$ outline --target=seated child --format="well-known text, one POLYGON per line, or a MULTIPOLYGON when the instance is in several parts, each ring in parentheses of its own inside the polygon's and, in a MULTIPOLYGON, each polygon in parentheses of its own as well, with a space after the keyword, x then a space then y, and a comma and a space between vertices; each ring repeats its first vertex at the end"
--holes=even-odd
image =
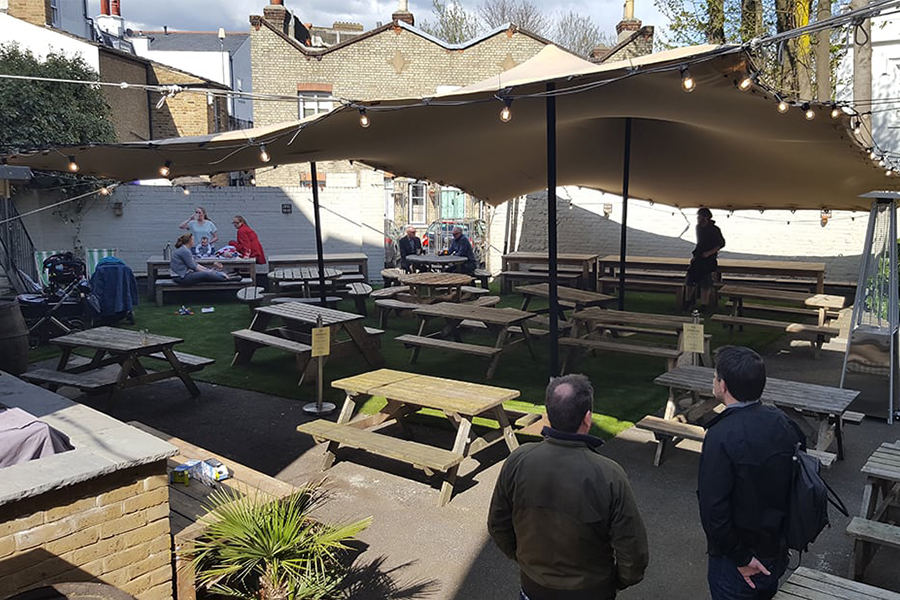
POLYGON ((199 245, 194 246, 193 251, 194 255, 199 258, 205 258, 214 257, 216 252, 214 246, 210 244, 207 236, 203 236, 199 245))

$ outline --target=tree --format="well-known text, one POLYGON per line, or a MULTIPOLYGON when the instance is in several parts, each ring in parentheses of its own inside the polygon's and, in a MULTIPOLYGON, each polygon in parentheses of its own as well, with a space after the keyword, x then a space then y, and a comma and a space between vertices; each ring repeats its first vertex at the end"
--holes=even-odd
POLYGON ((599 45, 611 46, 615 45, 615 38, 610 34, 603 34, 590 17, 576 14, 573 10, 560 16, 556 24, 555 31, 552 38, 559 45, 580 56, 587 57, 593 49, 599 45))
MULTIPOLYGON (((114 142, 115 134, 110 118, 111 110, 101 90, 89 85, 22 80, 0 79, 0 151, 13 151, 28 148, 39 148, 57 145, 76 145, 94 142, 101 143, 114 142)), ((98 76, 80 56, 72 58, 52 53, 42 62, 29 51, 21 49, 16 45, 0 45, 0 73, 63 79, 99 81, 98 76)))
POLYGON ((446 4, 438 0, 432 0, 435 17, 435 21, 424 21, 420 24, 420 28, 430 34, 449 43, 460 43, 470 40, 478 35, 480 28, 479 24, 475 16, 468 12, 459 4, 458 0, 449 0, 446 4))
POLYGON ((552 18, 528 0, 486 0, 478 9, 478 13, 482 20, 492 29, 508 23, 516 24, 519 28, 535 33, 544 34, 551 29, 552 18))

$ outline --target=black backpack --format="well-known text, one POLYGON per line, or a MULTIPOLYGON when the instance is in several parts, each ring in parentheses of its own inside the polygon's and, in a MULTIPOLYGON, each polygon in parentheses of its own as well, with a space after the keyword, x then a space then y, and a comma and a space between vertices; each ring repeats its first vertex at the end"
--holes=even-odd
POLYGON ((821 464, 819 460, 803 451, 799 442, 793 455, 794 469, 793 481, 790 491, 786 534, 787 544, 790 549, 804 552, 826 526, 830 526, 828 515, 828 503, 832 505, 845 516, 849 514, 844 504, 834 491, 820 476, 821 464))

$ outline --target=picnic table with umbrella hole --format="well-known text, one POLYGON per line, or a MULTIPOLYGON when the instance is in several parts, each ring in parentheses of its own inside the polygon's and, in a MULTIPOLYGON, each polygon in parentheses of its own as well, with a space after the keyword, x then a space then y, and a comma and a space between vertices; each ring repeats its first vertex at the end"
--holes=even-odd
POLYGON ((295 354, 297 366, 300 376, 299 385, 303 383, 305 376, 314 376, 315 370, 311 368, 311 345, 312 331, 321 316, 322 327, 330 327, 330 354, 322 360, 361 355, 369 367, 383 367, 384 359, 380 351, 379 335, 383 334, 382 330, 368 328, 363 325, 361 315, 303 303, 285 303, 273 305, 257 307, 249 328, 233 332, 235 354, 231 366, 249 364, 256 350, 265 346, 277 348, 295 354), (274 318, 280 319, 284 325, 280 327, 269 328, 274 318))
MULTIPOLYGON (((518 448, 510 413, 503 408, 503 403, 521 395, 518 390, 502 388, 387 369, 382 369, 333 382, 332 387, 346 391, 346 398, 336 423, 326 420, 317 420, 298 426, 297 430, 329 443, 324 456, 323 470, 330 468, 335 460, 335 453, 341 446, 354 448, 410 464, 430 475, 436 472, 443 474, 439 502, 442 507, 450 500, 460 464, 464 458, 503 440, 510 452, 518 448), (408 439, 412 434, 404 420, 424 408, 439 410, 457 430, 451 450, 407 439, 399 439, 375 430, 391 422, 397 422, 408 439), (388 402, 377 414, 353 419, 358 407, 373 396, 384 397, 388 402), (472 429, 475 416, 496 420, 499 429, 477 437, 472 429)), ((532 423, 539 415, 526 415, 514 424, 519 427, 532 423)))
MULTIPOLYGON (((360 253, 327 253, 322 256, 324 267, 343 267, 348 266, 353 267, 363 276, 364 281, 368 281, 368 258, 366 254, 360 253)), ((318 267, 318 257, 314 254, 287 254, 285 255, 273 255, 268 257, 268 266, 270 270, 291 267, 318 267)))
POLYGON ((463 256, 451 255, 421 254, 423 255, 408 255, 405 260, 413 265, 418 265, 427 267, 433 271, 443 271, 455 265, 459 265, 466 262, 467 258, 463 256))
MULTIPOLYGON (((205 266, 210 266, 217 262, 221 263, 225 271, 233 270, 241 272, 244 277, 251 279, 253 284, 255 284, 256 278, 257 266, 255 258, 221 258, 217 257, 201 258, 195 257, 196 262, 205 266)), ((147 289, 151 294, 154 289, 156 281, 159 277, 162 271, 168 272, 171 261, 163 259, 161 255, 150 256, 147 260, 147 289)))
POLYGON ((190 376, 191 372, 197 371, 213 363, 211 359, 174 351, 173 347, 185 340, 178 338, 105 326, 73 333, 52 339, 52 343, 61 347, 62 351, 56 370, 40 369, 23 374, 22 378, 34 383, 46 385, 53 390, 61 386, 72 386, 87 392, 110 391, 110 398, 123 389, 174 377, 180 378, 192 396, 200 396, 200 391, 190 376), (157 371, 149 370, 142 362, 145 358, 166 364, 171 368, 157 371), (80 348, 92 351, 94 355, 88 360, 73 356, 73 351, 80 348))
POLYGON ((450 290, 450 297, 457 302, 461 300, 461 288, 472 283, 473 277, 468 275, 452 273, 437 273, 425 272, 423 273, 412 273, 401 275, 399 279, 401 284, 409 286, 411 293, 416 297, 416 301, 420 303, 428 302, 434 298, 433 293, 437 290, 445 288, 450 290))
MULTIPOLYGON (((296 267, 292 268, 280 268, 270 271, 267 276, 268 280, 272 283, 274 290, 282 291, 286 291, 294 284, 301 288, 304 297, 310 297, 310 289, 311 285, 319 281, 319 270, 315 267, 296 267)), ((342 276, 342 272, 338 269, 326 267, 323 272, 326 285, 331 284, 342 276)))

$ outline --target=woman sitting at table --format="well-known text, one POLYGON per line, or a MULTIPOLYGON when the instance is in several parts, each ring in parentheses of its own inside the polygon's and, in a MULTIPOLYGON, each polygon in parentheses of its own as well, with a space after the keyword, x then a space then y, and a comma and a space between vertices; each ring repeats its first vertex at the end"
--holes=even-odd
POLYGON ((266 258, 258 237, 254 230, 250 228, 245 219, 240 215, 234 215, 232 222, 237 231, 237 240, 229 241, 229 244, 235 247, 241 256, 247 258, 255 258, 257 264, 266 264, 266 258))
POLYGON ((218 262, 219 269, 206 267, 197 263, 191 250, 194 244, 193 235, 189 233, 185 233, 176 240, 175 247, 170 263, 170 272, 175 283, 181 285, 190 285, 207 282, 223 282, 229 280, 229 276, 221 270, 221 266, 218 262))

